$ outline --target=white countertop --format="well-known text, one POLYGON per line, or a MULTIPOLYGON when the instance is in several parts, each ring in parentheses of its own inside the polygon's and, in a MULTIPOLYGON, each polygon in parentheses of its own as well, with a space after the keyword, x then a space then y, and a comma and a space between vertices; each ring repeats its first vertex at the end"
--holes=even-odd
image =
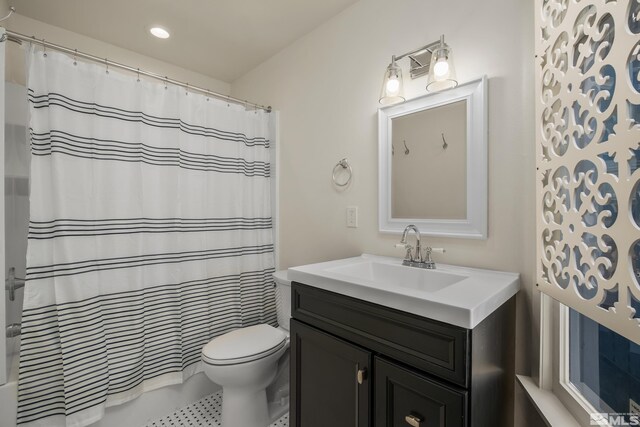
POLYGON ((493 312, 517 293, 520 287, 519 274, 515 273, 453 266, 437 263, 437 270, 425 270, 401 265, 402 259, 364 254, 357 257, 295 267, 288 269, 288 279, 321 289, 356 298, 468 329, 472 329, 493 312), (418 275, 422 282, 417 284, 399 285, 406 276, 407 283, 416 283, 418 275))

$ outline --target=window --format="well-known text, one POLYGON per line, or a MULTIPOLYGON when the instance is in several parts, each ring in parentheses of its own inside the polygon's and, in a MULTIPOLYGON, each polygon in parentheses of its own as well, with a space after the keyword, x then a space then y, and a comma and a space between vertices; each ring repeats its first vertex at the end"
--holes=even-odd
POLYGON ((624 413, 636 411, 640 416, 640 346, 573 310, 569 309, 569 332, 568 336, 569 352, 569 381, 597 411, 609 413, 624 413))
POLYGON ((551 304, 551 322, 549 332, 553 332, 554 343, 548 343, 553 353, 551 363, 542 362, 543 369, 553 367, 551 389, 581 425, 624 426, 640 426, 640 346, 568 307, 563 305, 545 296, 551 304))

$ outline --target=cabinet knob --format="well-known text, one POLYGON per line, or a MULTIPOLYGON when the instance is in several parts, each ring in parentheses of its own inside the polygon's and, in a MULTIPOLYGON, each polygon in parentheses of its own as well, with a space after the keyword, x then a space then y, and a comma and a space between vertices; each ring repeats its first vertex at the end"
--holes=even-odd
POLYGON ((417 416, 413 415, 408 415, 404 417, 407 424, 413 427, 420 427, 422 422, 422 419, 417 416))
POLYGON ((367 370, 366 368, 362 368, 357 371, 357 380, 358 384, 362 385, 363 383, 367 378, 367 370))

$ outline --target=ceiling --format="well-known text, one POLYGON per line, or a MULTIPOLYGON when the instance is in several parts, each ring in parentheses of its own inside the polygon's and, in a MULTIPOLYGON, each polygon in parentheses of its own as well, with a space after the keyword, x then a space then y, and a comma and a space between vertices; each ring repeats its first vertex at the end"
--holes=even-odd
POLYGON ((353 0, 125 0, 12 0, 11 4, 15 6, 19 14, 41 21, 186 68, 229 83, 240 77, 294 41, 357 1, 353 0), (170 30, 171 37, 165 41, 149 35, 149 27, 158 25, 170 30))

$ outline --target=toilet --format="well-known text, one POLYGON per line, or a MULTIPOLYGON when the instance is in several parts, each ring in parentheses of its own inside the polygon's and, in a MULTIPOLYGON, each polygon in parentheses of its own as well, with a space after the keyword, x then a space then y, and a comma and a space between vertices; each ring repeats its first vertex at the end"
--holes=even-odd
POLYGON ((209 379, 223 388, 222 417, 222 427, 266 427, 272 421, 267 398, 267 387, 274 382, 276 376, 288 370, 279 366, 279 361, 288 352, 290 311, 290 281, 286 279, 287 271, 278 271, 273 275, 276 286, 276 303, 279 328, 264 324, 256 325, 235 330, 215 338, 205 345, 202 350, 203 371, 209 379))

